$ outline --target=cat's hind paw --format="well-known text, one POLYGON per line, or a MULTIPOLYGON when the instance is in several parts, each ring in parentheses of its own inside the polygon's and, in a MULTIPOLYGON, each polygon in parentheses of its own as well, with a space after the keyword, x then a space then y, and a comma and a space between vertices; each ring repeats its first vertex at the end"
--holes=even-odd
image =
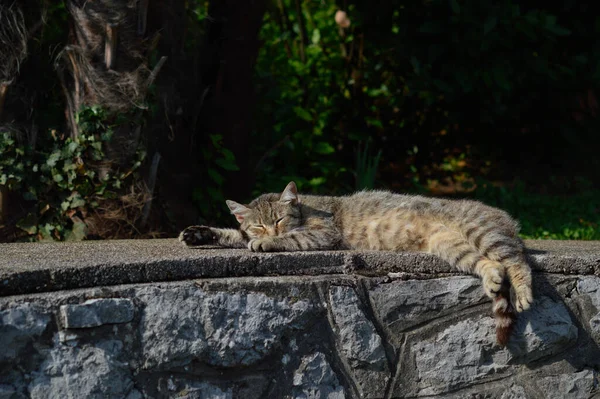
POLYGON ((499 267, 490 267, 485 270, 482 276, 483 287, 486 294, 489 298, 495 299, 502 286, 504 278, 503 268, 499 267))
POLYGON ((204 226, 189 226, 182 231, 179 236, 179 241, 184 243, 187 246, 196 246, 201 245, 216 244, 217 240, 216 234, 212 231, 210 227, 204 226))
POLYGON ((530 286, 524 284, 519 286, 513 287, 515 292, 515 307, 518 312, 524 311, 530 308, 533 301, 533 296, 532 291, 530 286))

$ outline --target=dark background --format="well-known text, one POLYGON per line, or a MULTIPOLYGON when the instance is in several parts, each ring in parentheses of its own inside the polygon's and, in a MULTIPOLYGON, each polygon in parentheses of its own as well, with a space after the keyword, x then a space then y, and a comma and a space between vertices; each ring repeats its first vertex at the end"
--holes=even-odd
POLYGON ((277 0, 249 1, 117 0, 48 2, 26 0, 1 3, 0 37, 0 241, 162 237, 174 236, 188 224, 234 224, 223 201, 228 198, 243 202, 264 191, 279 191, 294 179, 302 192, 341 194, 368 188, 478 199, 505 209, 521 220, 524 238, 600 239, 600 169, 597 89, 600 81, 600 19, 587 2, 435 1, 401 2, 277 0))

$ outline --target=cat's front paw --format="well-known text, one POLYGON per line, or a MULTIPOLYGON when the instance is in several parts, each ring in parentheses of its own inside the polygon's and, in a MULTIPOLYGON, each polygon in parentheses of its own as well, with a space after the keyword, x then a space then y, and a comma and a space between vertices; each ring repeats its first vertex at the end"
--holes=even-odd
POLYGON ((184 243, 187 246, 192 246, 212 244, 216 244, 217 240, 216 234, 212 231, 210 227, 204 226, 189 226, 182 231, 179 236, 179 241, 184 243))
POLYGON ((256 252, 272 252, 277 250, 274 240, 271 238, 261 238, 257 239, 253 239, 248 243, 248 247, 251 251, 256 252))

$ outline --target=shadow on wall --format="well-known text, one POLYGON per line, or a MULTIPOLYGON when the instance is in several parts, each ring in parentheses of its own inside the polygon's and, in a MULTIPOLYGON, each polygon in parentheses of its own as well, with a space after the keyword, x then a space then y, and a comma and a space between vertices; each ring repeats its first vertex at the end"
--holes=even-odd
MULTIPOLYGON (((534 296, 536 300, 533 307, 529 310, 520 314, 508 347, 513 358, 510 363, 515 364, 527 364, 528 368, 534 370, 561 361, 566 361, 576 370, 600 367, 600 347, 592 335, 600 335, 600 329, 593 331, 592 322, 582 323, 581 320, 592 320, 600 308, 600 287, 595 276, 559 275, 534 272, 534 296), (597 359, 596 363, 590 364, 589 359, 597 359)), ((534 270, 541 270, 540 266, 534 258, 529 256, 528 261, 534 270)), ((528 250, 529 254, 542 254, 546 251, 528 250)))

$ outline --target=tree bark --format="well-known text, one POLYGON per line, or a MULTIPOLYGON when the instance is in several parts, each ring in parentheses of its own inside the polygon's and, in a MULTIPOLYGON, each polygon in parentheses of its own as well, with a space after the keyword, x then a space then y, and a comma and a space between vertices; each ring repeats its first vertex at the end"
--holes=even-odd
POLYGON ((6 186, 2 185, 0 185, 0 226, 2 226, 8 219, 8 190, 6 186))
POLYGON ((252 117, 254 109, 254 67, 260 46, 258 35, 266 8, 265 0, 256 0, 241 2, 225 0, 212 2, 209 14, 215 20, 209 25, 208 40, 216 44, 212 67, 206 71, 213 76, 206 76, 208 81, 212 82, 211 114, 210 129, 213 134, 223 134, 225 146, 233 152, 240 170, 236 172, 229 172, 226 177, 225 192, 228 197, 242 200, 247 199, 254 182, 253 169, 249 164, 249 148, 251 144, 250 136, 252 129, 252 117))

